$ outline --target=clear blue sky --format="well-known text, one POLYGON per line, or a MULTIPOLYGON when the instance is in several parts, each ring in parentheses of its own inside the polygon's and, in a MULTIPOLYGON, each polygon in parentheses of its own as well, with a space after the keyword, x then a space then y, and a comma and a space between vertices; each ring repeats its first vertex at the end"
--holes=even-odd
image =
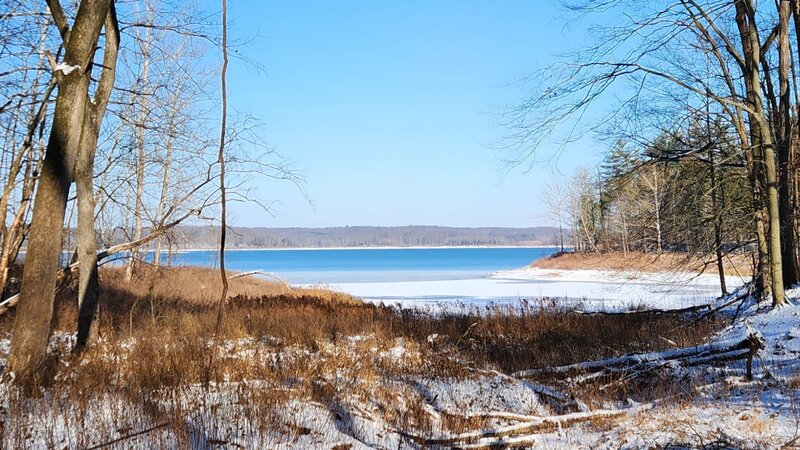
MULTIPOLYGON (((266 141, 303 171, 313 208, 289 183, 259 182, 259 197, 273 204, 274 217, 251 205, 234 205, 231 218, 235 225, 268 227, 368 225, 529 226, 549 223, 540 200, 541 186, 553 176, 553 166, 541 166, 526 174, 516 170, 504 178, 498 153, 490 146, 504 134, 495 111, 522 98, 522 93, 508 85, 515 77, 550 63, 555 55, 576 47, 571 30, 565 30, 555 1, 235 1, 229 2, 232 33, 238 40, 258 36, 241 51, 267 69, 265 75, 236 60, 230 70, 231 107, 255 114, 266 124, 263 129, 266 141)), ((602 146, 587 139, 568 147, 557 168, 569 175, 576 165, 590 165, 597 160, 602 146)))

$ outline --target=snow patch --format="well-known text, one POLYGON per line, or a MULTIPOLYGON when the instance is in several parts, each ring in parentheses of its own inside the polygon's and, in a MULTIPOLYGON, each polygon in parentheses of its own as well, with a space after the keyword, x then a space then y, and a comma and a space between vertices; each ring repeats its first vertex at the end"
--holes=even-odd
POLYGON ((82 68, 78 65, 69 65, 62 62, 57 65, 55 69, 56 72, 61 71, 64 75, 68 75, 72 72, 76 70, 80 70, 82 68))

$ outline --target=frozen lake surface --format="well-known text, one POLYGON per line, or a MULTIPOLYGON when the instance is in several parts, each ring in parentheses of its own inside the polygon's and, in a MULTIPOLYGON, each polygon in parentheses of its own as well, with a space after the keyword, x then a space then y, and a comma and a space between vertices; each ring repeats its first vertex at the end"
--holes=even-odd
MULTIPOLYGON (((720 295, 719 276, 709 274, 616 272, 589 270, 557 270, 528 268, 495 272, 485 277, 455 280, 343 283, 332 285, 334 289, 343 291, 370 301, 392 303, 412 307, 441 307, 448 303, 452 307, 495 305, 517 306, 524 301, 533 305, 541 299, 557 299, 565 306, 578 306, 585 310, 619 310, 637 308, 682 308, 706 303, 720 295)), ((743 284, 747 280, 736 277, 726 277, 727 288, 732 289, 743 284)))
MULTIPOLYGON (((543 299, 558 299, 567 306, 577 305, 586 310, 615 310, 641 307, 656 308, 680 308, 705 303, 719 295, 719 280, 715 274, 614 272, 593 270, 549 270, 526 267, 534 261, 558 251, 556 247, 457 247, 453 248, 397 248, 234 250, 227 252, 226 264, 231 270, 244 271, 260 270, 294 285, 320 285, 348 293, 368 301, 397 304, 408 307, 461 308, 474 306, 531 304, 543 299)), ((217 256, 215 251, 191 251, 178 254, 174 263, 190 265, 215 266, 217 256)), ((729 290, 741 285, 747 280, 728 276, 727 283, 729 290)))

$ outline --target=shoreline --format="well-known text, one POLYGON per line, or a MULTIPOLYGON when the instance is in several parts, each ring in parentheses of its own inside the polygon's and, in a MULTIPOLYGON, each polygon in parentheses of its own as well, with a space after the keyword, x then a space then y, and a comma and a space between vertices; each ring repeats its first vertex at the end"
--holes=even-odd
MULTIPOLYGON (((659 254, 636 252, 623 253, 618 251, 599 253, 568 253, 553 257, 537 259, 527 267, 545 270, 551 269, 562 270, 588 270, 641 273, 674 273, 717 274, 716 260, 709 255, 703 255, 673 252, 663 252, 659 254)), ((723 264, 726 276, 743 276, 750 277, 752 273, 749 258, 741 254, 732 254, 727 256, 723 264)))
MULTIPOLYGON (((509 245, 505 246, 491 245, 467 245, 463 246, 371 246, 349 247, 267 247, 245 248, 226 248, 225 252, 266 251, 285 251, 294 250, 303 251, 326 250, 408 250, 445 249, 548 249, 552 248, 556 249, 560 246, 546 245, 509 245)), ((191 249, 182 249, 175 251, 179 253, 218 251, 218 248, 195 248, 191 249)))

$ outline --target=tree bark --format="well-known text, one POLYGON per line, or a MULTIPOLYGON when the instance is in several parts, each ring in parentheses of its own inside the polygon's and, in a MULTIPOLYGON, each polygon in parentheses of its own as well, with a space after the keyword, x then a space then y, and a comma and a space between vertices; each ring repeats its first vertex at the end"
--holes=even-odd
POLYGON ((779 16, 778 37, 779 75, 778 111, 773 112, 776 124, 779 183, 780 213, 780 226, 782 242, 781 257, 783 264, 783 282, 785 286, 790 286, 800 281, 800 267, 796 242, 796 231, 794 226, 792 190, 793 176, 790 164, 793 134, 792 129, 790 82, 791 49, 789 37, 790 33, 790 18, 792 14, 792 9, 789 0, 780 0, 778 7, 779 16))
POLYGON ((96 335, 97 325, 99 284, 97 262, 97 241, 95 225, 95 213, 96 201, 93 182, 95 153, 101 124, 114 82, 119 42, 119 33, 114 3, 109 8, 105 21, 106 41, 103 63, 103 71, 92 103, 87 106, 81 143, 78 153, 77 164, 75 176, 78 206, 78 228, 77 232, 79 269, 78 312, 77 336, 75 349, 78 353, 85 347, 92 336, 96 335))
POLYGON ((42 381, 53 310, 56 279, 60 263, 63 227, 68 195, 85 119, 91 76, 91 60, 111 4, 111 0, 83 0, 78 7, 72 30, 66 26, 60 4, 55 0, 48 3, 65 44, 65 55, 62 64, 54 68, 59 86, 50 136, 36 194, 27 253, 23 271, 23 277, 18 310, 14 325, 11 351, 8 362, 9 368, 22 383, 42 381))
POLYGON ((751 0, 735 1, 737 27, 739 31, 745 58, 745 71, 744 76, 747 92, 747 98, 751 108, 748 114, 751 129, 755 128, 757 132, 758 142, 754 139, 752 145, 758 145, 762 159, 763 167, 763 183, 766 192, 767 228, 767 235, 773 306, 781 306, 786 303, 783 279, 780 208, 775 151, 775 145, 767 116, 764 110, 761 92, 761 80, 759 69, 762 56, 755 15, 755 10, 751 0))
MULTIPOLYGON (((140 76, 141 81, 141 94, 139 98, 140 114, 140 120, 136 127, 136 143, 138 154, 136 166, 136 181, 133 242, 142 239, 142 219, 144 207, 143 200, 144 192, 145 158, 146 160, 145 147, 145 133, 147 117, 147 108, 148 100, 147 91, 149 87, 150 45, 150 29, 148 28, 142 41, 142 57, 143 61, 140 76)), ((134 268, 139 257, 138 247, 132 249, 125 275, 126 281, 130 281, 132 277, 134 268)), ((149 15, 149 10, 145 13, 149 15)))
MULTIPOLYGON (((714 230, 714 241, 716 261, 720 283, 721 295, 724 296, 728 294, 726 283, 723 259, 723 241, 722 218, 723 212, 720 207, 719 197, 722 192, 718 185, 717 174, 717 170, 714 155, 714 150, 711 146, 708 153, 709 161, 710 182, 711 184, 710 193, 712 209, 712 214, 714 230)), ((711 139, 710 128, 709 126, 709 139, 711 139)))

